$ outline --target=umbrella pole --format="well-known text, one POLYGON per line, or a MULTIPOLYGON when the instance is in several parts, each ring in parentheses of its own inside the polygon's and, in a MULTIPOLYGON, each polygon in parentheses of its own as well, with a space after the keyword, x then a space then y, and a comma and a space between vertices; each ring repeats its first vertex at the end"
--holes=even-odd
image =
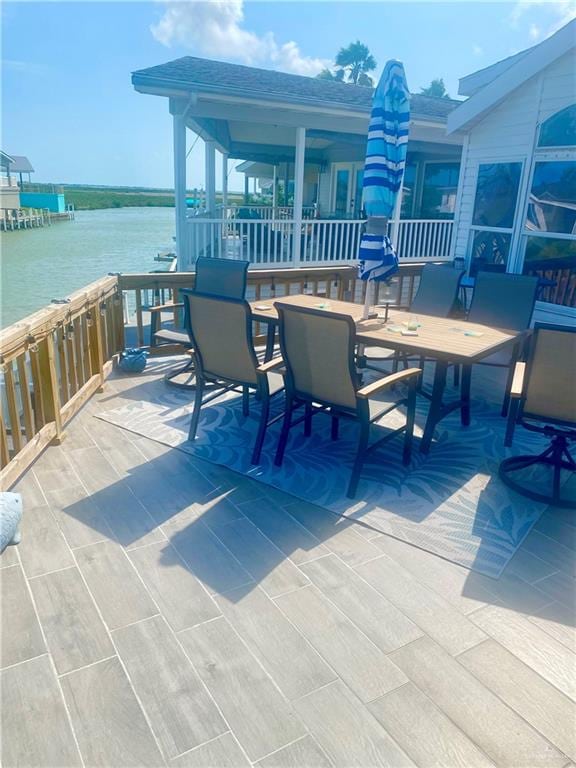
POLYGON ((372 303, 373 287, 373 281, 368 278, 366 286, 365 299, 363 313, 363 320, 369 319, 370 307, 372 303))

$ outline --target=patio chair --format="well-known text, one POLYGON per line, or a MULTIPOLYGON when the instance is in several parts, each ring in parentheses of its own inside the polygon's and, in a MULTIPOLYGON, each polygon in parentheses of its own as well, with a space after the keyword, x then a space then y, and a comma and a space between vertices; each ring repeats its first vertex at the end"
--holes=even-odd
MULTIPOLYGON (((538 287, 538 278, 530 276, 480 271, 477 275, 468 318, 470 322, 482 324, 507 330, 524 330, 530 328, 538 287)), ((502 408, 502 415, 507 416, 512 380, 515 364, 522 354, 521 344, 517 344, 511 349, 505 349, 475 364, 509 369, 502 408)), ((457 381, 457 374, 455 369, 455 381, 457 381)))
POLYGON ((576 379, 576 328, 572 327, 537 323, 530 343, 526 362, 517 362, 511 389, 511 401, 505 440, 506 447, 512 446, 515 428, 517 424, 530 431, 539 433, 551 440, 549 447, 538 455, 521 455, 508 458, 500 463, 499 475, 503 482, 517 492, 534 500, 576 510, 576 499, 569 499, 562 495, 561 471, 576 472, 576 464, 569 451, 570 443, 576 440, 576 391, 573 384, 576 379), (528 477, 529 487, 513 476, 516 472, 539 466, 552 467, 553 471, 551 495, 534 490, 535 480, 533 476, 528 477))
POLYGON ((260 406, 260 416, 258 429, 251 460, 256 465, 259 461, 267 427, 282 418, 282 414, 271 419, 269 417, 271 398, 284 391, 283 377, 277 372, 284 363, 280 357, 260 365, 253 346, 251 309, 247 301, 241 299, 216 297, 196 291, 188 291, 185 296, 188 311, 196 374, 195 398, 188 439, 194 440, 196 436, 202 407, 229 391, 241 391, 243 416, 249 416, 249 395, 251 390, 256 393, 260 406), (214 388, 206 398, 203 393, 209 383, 214 388))
POLYGON ((355 323, 349 316, 277 303, 280 322, 279 330, 281 352, 285 363, 286 403, 283 424, 275 459, 277 467, 282 464, 290 430, 293 425, 292 415, 296 408, 304 404, 306 411, 306 434, 310 434, 312 415, 327 412, 332 418, 332 438, 337 439, 339 418, 350 418, 359 421, 360 431, 357 450, 347 492, 348 497, 354 498, 365 456, 384 442, 404 432, 403 462, 406 466, 410 461, 415 411, 416 387, 420 373, 420 369, 408 369, 385 377, 363 387, 355 366, 355 323), (403 405, 407 407, 406 425, 392 431, 369 446, 370 426, 391 411, 403 405), (370 398, 402 381, 408 385, 407 395, 392 403, 382 403, 370 398))
MULTIPOLYGON (((201 257, 196 261, 195 280, 195 289, 181 289, 182 295, 188 290, 193 290, 212 295, 233 298, 243 299, 246 291, 247 273, 250 262, 201 257)), ((177 344, 183 346, 191 355, 192 345, 188 330, 187 303, 183 301, 179 303, 159 306, 151 308, 151 347, 155 347, 168 344, 177 344), (173 310, 177 308, 183 314, 182 321, 182 329, 160 327, 162 311, 173 310)), ((195 384, 177 382, 174 379, 184 373, 192 371, 194 367, 192 356, 188 361, 177 369, 165 375, 165 381, 173 386, 184 388, 189 388, 195 384)))

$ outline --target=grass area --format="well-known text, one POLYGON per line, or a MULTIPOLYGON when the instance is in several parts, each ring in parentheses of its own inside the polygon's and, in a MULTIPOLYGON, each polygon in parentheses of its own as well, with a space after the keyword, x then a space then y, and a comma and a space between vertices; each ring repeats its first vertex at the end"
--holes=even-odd
MULTIPOLYGON (((174 194, 172 190, 160 189, 150 189, 135 187, 105 187, 74 185, 64 185, 63 189, 67 203, 72 203, 77 210, 89 210, 111 208, 134 207, 174 207, 174 194)), ((229 204, 241 204, 243 198, 242 194, 229 193, 229 204)), ((189 191, 190 197, 195 197, 194 191, 189 191)), ((220 202, 219 195, 216 202, 220 202)))

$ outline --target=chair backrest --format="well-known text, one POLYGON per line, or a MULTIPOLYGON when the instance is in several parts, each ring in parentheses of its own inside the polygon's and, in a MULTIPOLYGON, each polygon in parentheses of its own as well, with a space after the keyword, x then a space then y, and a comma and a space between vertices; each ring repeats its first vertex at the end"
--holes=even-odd
POLYGON ((247 276, 249 262, 207 257, 198 257, 196 264, 196 273, 195 290, 201 293, 230 298, 245 299, 247 276))
POLYGON ((279 334, 282 355, 286 366, 286 386, 288 391, 306 400, 335 405, 348 410, 356 410, 356 392, 358 381, 354 361, 354 349, 355 327, 353 320, 347 316, 316 309, 302 308, 276 302, 281 324, 279 334))
POLYGON ((258 362, 253 346, 251 313, 249 304, 243 299, 233 299, 218 297, 189 290, 183 299, 187 303, 190 322, 189 331, 201 373, 229 381, 255 385, 257 380, 256 369, 258 362))
POLYGON ((576 327, 536 323, 531 341, 524 384, 523 415, 562 424, 576 425, 576 327))
POLYGON ((475 279, 475 286, 468 318, 472 322, 513 330, 523 330, 530 326, 535 303, 538 285, 538 278, 530 276, 479 271, 475 279))
POLYGON ((423 268, 420 279, 419 287, 410 307, 410 311, 441 317, 448 317, 454 306, 457 298, 460 282, 465 270, 459 270, 444 265, 426 264, 423 268))

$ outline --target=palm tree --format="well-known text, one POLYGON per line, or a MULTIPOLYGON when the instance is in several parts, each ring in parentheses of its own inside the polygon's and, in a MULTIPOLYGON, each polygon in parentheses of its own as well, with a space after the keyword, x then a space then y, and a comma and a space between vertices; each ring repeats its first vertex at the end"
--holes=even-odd
POLYGON ((436 78, 431 81, 429 86, 425 88, 421 88, 420 93, 422 95, 434 97, 439 98, 445 98, 449 99, 450 97, 446 90, 443 78, 436 78))
POLYGON ((336 75, 342 74, 339 79, 343 80, 345 75, 347 75, 347 81, 357 85, 372 86, 373 82, 368 73, 376 69, 377 64, 368 47, 357 40, 355 43, 351 43, 345 48, 341 48, 336 57, 335 63, 338 68, 336 75))

